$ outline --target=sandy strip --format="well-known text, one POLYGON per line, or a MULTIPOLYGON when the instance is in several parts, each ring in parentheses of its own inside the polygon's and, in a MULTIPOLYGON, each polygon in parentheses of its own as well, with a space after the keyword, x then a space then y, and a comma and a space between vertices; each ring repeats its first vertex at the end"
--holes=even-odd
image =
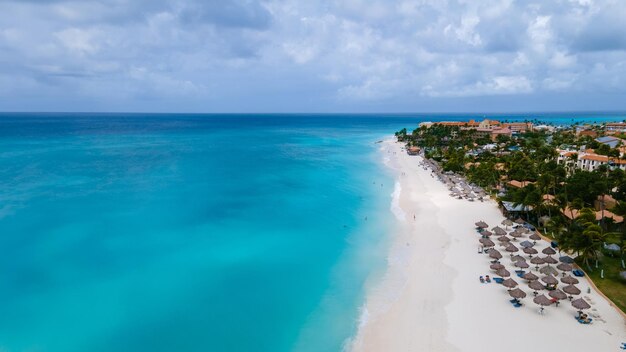
MULTIPOLYGON (((387 272, 382 282, 368 292, 363 314, 363 321, 351 346, 353 351, 493 351, 526 352, 535 348, 554 351, 620 351, 619 345, 626 340, 626 321, 606 300, 594 291, 588 292, 589 283, 584 279, 578 286, 593 307, 589 312, 594 319, 593 325, 583 325, 574 320, 575 310, 566 300, 559 307, 549 306, 541 316, 525 281, 512 275, 529 296, 522 300, 524 307, 514 308, 510 303, 506 288, 494 283, 481 285, 477 276, 488 274, 495 276, 489 269, 489 259, 483 254, 478 254, 478 236, 474 230, 474 222, 484 220, 492 227, 500 224, 503 218, 494 201, 472 202, 451 198, 444 186, 418 165, 421 157, 409 156, 401 150, 402 145, 391 141, 386 141, 380 146, 389 167, 396 171, 396 184, 391 208, 400 223, 389 255, 387 272)), ((508 267, 511 263, 507 253, 498 247, 504 255, 502 262, 508 267)), ((548 243, 542 243, 537 249, 541 251, 548 243)))

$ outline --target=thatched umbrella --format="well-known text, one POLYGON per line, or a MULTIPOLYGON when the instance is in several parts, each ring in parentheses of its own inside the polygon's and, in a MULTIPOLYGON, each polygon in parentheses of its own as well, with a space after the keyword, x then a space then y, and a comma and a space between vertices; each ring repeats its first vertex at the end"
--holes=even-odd
POLYGON ((497 263, 490 265, 490 269, 498 271, 496 270, 499 270, 505 268, 505 266, 501 264, 497 263))
POLYGON ((553 276, 551 275, 547 275, 543 277, 542 276, 541 281, 542 281, 547 284, 551 285, 555 285, 558 284, 558 280, 553 276))
POLYGON ((530 281, 537 280, 538 278, 538 276, 530 272, 525 274, 524 273, 523 278, 526 280, 530 281))
POLYGON ((529 248, 524 248, 523 251, 524 253, 529 254, 532 258, 532 255, 537 254, 538 252, 536 249, 528 247, 529 248))
POLYGON ((519 251, 519 247, 518 249, 515 245, 511 244, 509 244, 505 249, 506 251, 510 253, 514 253, 519 251))
POLYGON ((573 270, 573 266, 571 264, 565 263, 561 263, 557 265, 557 269, 561 270, 565 272, 566 271, 571 271, 573 270))
POLYGON ((501 236, 506 235, 507 233, 505 230, 497 226, 493 228, 492 229, 492 230, 496 235, 501 236))
POLYGON ((567 294, 562 291, 558 289, 551 291, 547 294, 551 297, 556 299, 561 300, 567 299, 567 294))
POLYGON ((543 264, 545 263, 543 259, 543 258, 537 256, 537 257, 532 258, 530 261, 531 263, 536 265, 537 270, 539 269, 539 265, 543 264))
POLYGON ((505 243, 509 242, 512 240, 506 236, 500 236, 499 238, 498 236, 498 241, 505 243))
POLYGON ((552 255, 556 254, 556 251, 551 247, 547 247, 542 250, 542 253, 548 255, 552 255))
POLYGON ((590 304, 587 302, 582 298, 577 298, 579 299, 574 300, 571 302, 572 306, 579 310, 582 310, 591 308, 590 304))
POLYGON ((514 263, 520 261, 526 261, 526 259, 519 255, 514 255, 511 257, 511 261, 514 263))
POLYGON ((493 248, 489 250, 489 257, 495 259, 501 259, 502 257, 501 253, 493 248))
POLYGON ((559 261, 563 263, 572 264, 574 263, 574 259, 572 257, 568 256, 561 256, 560 258, 559 256, 559 261))
POLYGON ((526 240, 520 243, 521 248, 522 247, 527 248, 533 247, 535 245, 531 242, 526 240))
POLYGON ((543 294, 538 296, 533 299, 533 302, 541 306, 541 311, 543 314, 544 307, 547 306, 551 305, 553 303, 552 300, 551 300, 544 295, 543 294))
POLYGON ((482 221, 479 221, 475 223, 476 227, 481 228, 488 228, 488 224, 486 222, 482 221))
POLYGON ((529 268, 529 264, 524 261, 517 261, 515 264, 515 266, 523 269, 529 268))
POLYGON ((514 280, 510 278, 508 278, 502 282, 502 285, 510 289, 514 288, 514 287, 518 286, 518 283, 514 280))
POLYGON ((520 225, 525 223, 525 221, 523 219, 519 218, 515 220, 515 223, 520 224, 520 225))
POLYGON ((529 282, 528 286, 535 291, 541 290, 545 289, 545 285, 541 283, 541 282, 537 280, 534 280, 529 282))
POLYGON ((508 229, 508 227, 513 225, 513 223, 510 219, 506 219, 502 221, 501 224, 507 227, 508 229))
POLYGON ((559 262, 556 259, 550 256, 546 256, 542 258, 546 264, 556 264, 559 262))
POLYGON ((482 238, 478 240, 483 246, 488 248, 490 247, 494 247, 495 245, 495 243, 489 239, 487 238, 482 238))
POLYGON ((548 275, 558 275, 558 271, 553 267, 549 266, 545 266, 539 270, 540 273, 548 275))
POLYGON ((489 237, 493 235, 493 233, 487 230, 483 230, 485 231, 481 231, 480 233, 484 238, 489 237))
POLYGON ((504 268, 500 269, 495 273, 499 276, 504 277, 508 277, 510 276, 510 272, 504 268))
POLYGON ((529 238, 530 239, 534 241, 538 241, 542 239, 538 234, 534 233, 530 235, 529 238))
POLYGON ((516 231, 512 231, 514 232, 509 233, 509 235, 515 238, 519 238, 523 237, 523 233, 516 231))
POLYGON ((571 285, 580 283, 579 282, 579 280, 574 277, 567 275, 561 279, 561 282, 571 285))
POLYGON ((564 287, 562 290, 570 295, 570 299, 574 298, 571 296, 575 295, 578 295, 582 292, 577 287, 572 284, 569 285, 564 287))
POLYGON ((520 289, 518 288, 514 288, 516 289, 509 290, 508 292, 510 296, 516 299, 521 299, 526 297, 526 293, 520 289))

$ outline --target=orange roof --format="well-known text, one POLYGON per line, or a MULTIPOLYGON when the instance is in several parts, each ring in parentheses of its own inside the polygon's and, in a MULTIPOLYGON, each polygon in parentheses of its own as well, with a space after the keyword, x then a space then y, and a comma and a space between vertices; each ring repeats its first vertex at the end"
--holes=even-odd
POLYGON ((512 180, 507 183, 510 185, 510 186, 518 188, 522 188, 530 184, 534 183, 535 182, 527 181, 522 181, 512 180))
MULTIPOLYGON (((606 163, 610 160, 609 159, 608 157, 604 155, 592 154, 586 154, 579 158, 583 160, 597 161, 606 163)), ((611 158, 610 161, 616 164, 626 164, 626 160, 622 159, 619 159, 611 158)))
MULTIPOLYGON (((613 219, 615 223, 620 223, 624 221, 623 217, 615 214, 610 211, 604 209, 604 213, 601 211, 595 211, 595 217, 596 221, 601 221, 602 217, 609 218, 613 219)), ((570 219, 576 219, 579 215, 579 210, 573 209, 567 207, 561 211, 563 215, 570 219)))
POLYGON ((480 124, 479 123, 473 120, 469 120, 471 121, 444 121, 434 123, 437 124, 447 126, 477 126, 480 124))
POLYGON ((506 128, 501 128, 499 129, 495 129, 491 130, 491 133, 494 134, 510 134, 512 131, 510 129, 506 128))

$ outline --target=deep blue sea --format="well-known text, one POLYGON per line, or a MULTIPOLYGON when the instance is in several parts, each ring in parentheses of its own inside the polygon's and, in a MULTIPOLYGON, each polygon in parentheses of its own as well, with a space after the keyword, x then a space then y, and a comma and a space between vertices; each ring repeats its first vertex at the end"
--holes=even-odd
MULTIPOLYGON (((390 208, 393 177, 385 168, 377 141, 403 127, 413 128, 421 121, 480 118, 484 115, 283 115, 16 114, 0 113, 0 351, 119 352, 134 351, 339 351, 356 330, 366 287, 382 275, 394 220, 390 208)), ((565 114, 487 115, 491 118, 514 120, 539 119, 568 124, 574 116, 579 121, 622 121, 626 114, 565 114)))

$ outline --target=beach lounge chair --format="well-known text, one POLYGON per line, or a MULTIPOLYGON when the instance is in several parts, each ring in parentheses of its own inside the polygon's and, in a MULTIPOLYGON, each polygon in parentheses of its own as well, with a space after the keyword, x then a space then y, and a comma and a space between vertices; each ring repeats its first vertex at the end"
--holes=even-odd
POLYGON ((493 278, 494 281, 499 284, 503 284, 501 283, 505 280, 502 278, 493 278))
POLYGON ((575 276, 579 277, 583 277, 584 276, 584 272, 582 270, 576 269, 577 270, 573 270, 572 272, 575 276))
POLYGON ((522 278, 525 273, 525 271, 521 270, 517 270, 515 271, 518 277, 522 278))

